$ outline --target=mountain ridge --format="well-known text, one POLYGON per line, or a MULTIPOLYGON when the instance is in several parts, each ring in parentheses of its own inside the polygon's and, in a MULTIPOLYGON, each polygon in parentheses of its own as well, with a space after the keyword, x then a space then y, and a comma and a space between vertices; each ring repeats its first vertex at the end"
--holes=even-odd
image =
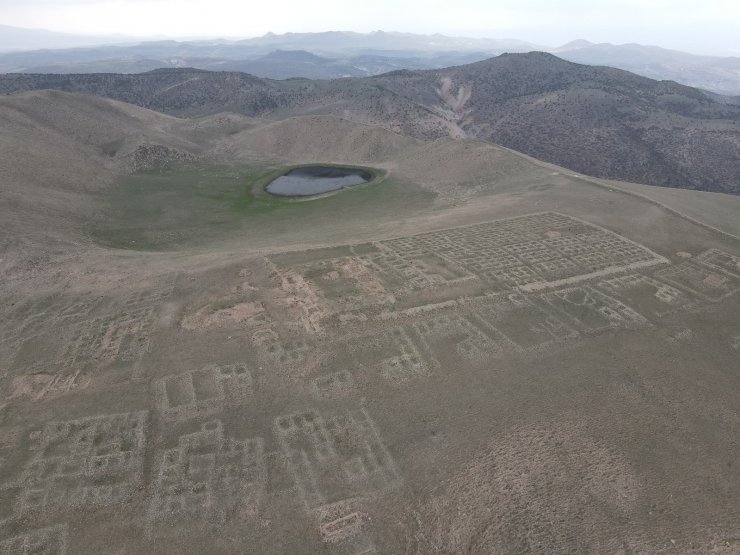
POLYGON ((416 137, 431 138, 446 136, 482 138, 588 175, 652 184, 738 193, 740 180, 740 108, 730 100, 722 102, 706 92, 670 81, 658 81, 613 68, 576 64, 543 53, 507 54, 477 63, 435 70, 406 71, 359 79, 281 81, 261 79, 244 73, 179 70, 128 75, 124 74, 34 75, 15 74, 0 76, 0 93, 48 88, 106 96, 174 115, 201 116, 227 110, 272 119, 309 114, 343 116, 356 122, 373 124, 416 137))
MULTIPOLYGON (((594 65, 606 65, 634 72, 655 79, 668 79, 723 94, 740 95, 740 58, 714 55, 700 55, 648 45, 599 43, 578 39, 560 46, 551 47, 515 39, 473 38, 386 32, 363 33, 331 31, 322 33, 303 33, 269 34, 246 39, 148 40, 116 45, 124 40, 101 40, 104 44, 74 48, 0 53, 0 72, 87 73, 101 72, 136 73, 159 67, 197 67, 202 69, 244 71, 266 78, 330 78, 374 75, 397 69, 434 69, 482 60, 506 52, 548 51, 570 61, 594 65), (249 66, 252 62, 277 51, 299 51, 326 58, 325 62, 316 66, 300 65, 287 61, 249 66)), ((2 47, 2 35, 0 31, 0 51, 2 47)))

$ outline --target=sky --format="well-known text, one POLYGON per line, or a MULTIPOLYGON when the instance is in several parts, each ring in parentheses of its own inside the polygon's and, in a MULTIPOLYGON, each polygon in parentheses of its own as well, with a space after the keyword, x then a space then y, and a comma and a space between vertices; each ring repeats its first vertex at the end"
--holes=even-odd
POLYGON ((289 0, 267 1, 243 0, 0 0, 0 24, 82 34, 118 34, 141 37, 205 37, 242 38, 262 35, 268 32, 314 32, 332 30, 367 32, 377 30, 479 37, 516 38, 547 46, 556 46, 578 38, 599 42, 653 44, 697 53, 740 54, 740 0, 385 0, 354 2, 347 0, 289 0))

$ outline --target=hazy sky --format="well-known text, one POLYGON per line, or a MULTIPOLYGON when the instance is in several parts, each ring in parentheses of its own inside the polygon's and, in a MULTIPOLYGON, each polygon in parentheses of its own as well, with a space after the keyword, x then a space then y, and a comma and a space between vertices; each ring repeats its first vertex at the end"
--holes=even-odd
POLYGON ((0 0, 0 24, 88 34, 120 34, 142 36, 203 36, 244 37, 261 35, 269 31, 279 33, 336 30, 369 31, 378 30, 505 38, 518 38, 545 45, 557 45, 576 38, 583 38, 597 42, 637 42, 697 52, 740 52, 740 0, 373 0, 358 2, 349 0, 14 0, 0 0))

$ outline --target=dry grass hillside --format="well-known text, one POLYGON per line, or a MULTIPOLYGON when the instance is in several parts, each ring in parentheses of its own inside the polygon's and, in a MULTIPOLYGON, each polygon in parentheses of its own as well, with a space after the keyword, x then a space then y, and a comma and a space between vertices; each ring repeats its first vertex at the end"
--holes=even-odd
POLYGON ((2 222, 8 238, 16 235, 20 226, 28 231, 41 233, 51 228, 41 222, 60 221, 72 214, 82 217, 90 208, 88 195, 110 186, 116 177, 148 164, 151 158, 163 155, 193 157, 201 148, 184 133, 177 133, 176 129, 183 124, 176 118, 109 99, 50 91, 38 91, 0 98, 0 176, 2 180, 5 212, 2 222), (40 227, 27 229, 29 221, 36 221, 40 227))
POLYGON ((375 77, 326 80, 295 79, 280 81, 261 79, 242 73, 168 69, 133 75, 105 74, 54 75, 48 74, 7 74, 0 77, 0 93, 49 88, 109 97, 178 116, 200 116, 226 111, 276 119, 302 115, 329 115, 378 126, 416 138, 467 137, 488 140, 589 175, 674 187, 736 193, 740 177, 740 108, 734 100, 666 81, 656 81, 621 70, 570 63, 546 53, 510 54, 467 65, 438 70, 394 72, 375 77))
POLYGON ((379 164, 388 163, 399 159, 406 150, 419 148, 421 141, 386 130, 382 128, 359 124, 346 120, 328 116, 301 116, 287 119, 243 131, 223 140, 223 146, 231 151, 231 155, 238 159, 244 156, 257 156, 264 159, 275 158, 282 161, 288 160, 294 162, 312 162, 318 160, 340 163, 362 163, 379 164))
MULTIPOLYGON (((445 553, 527 554, 620 553, 737 555, 740 544, 740 477, 739 452, 740 240, 736 235, 739 197, 596 180, 481 140, 443 138, 424 140, 328 115, 294 117, 272 122, 228 112, 186 120, 120 102, 68 92, 21 92, 0 101, 0 553, 310 554, 445 553), (373 181, 310 198, 276 198, 265 191, 268 180, 304 163, 357 165, 375 170, 373 181)), ((440 93, 462 110, 474 98, 449 82, 440 93)))
MULTIPOLYGON (((380 166, 445 198, 452 199, 497 191, 503 183, 528 189, 531 175, 548 175, 550 181, 563 180, 565 173, 482 141, 442 139, 426 141, 345 119, 321 115, 292 117, 279 121, 262 120, 234 113, 222 113, 191 119, 181 119, 109 99, 51 91, 38 91, 0 97, 0 151, 4 204, 3 226, 6 238, 48 232, 54 229, 50 221, 63 222, 76 229, 91 210, 95 194, 115 186, 122 176, 149 169, 161 162, 192 162, 266 165, 323 162, 380 166), (28 222, 46 222, 46 225, 28 226, 28 222)), ((716 205, 711 197, 702 197, 700 217, 710 221, 716 205)), ((667 190, 660 197, 666 203, 676 196, 667 190)))

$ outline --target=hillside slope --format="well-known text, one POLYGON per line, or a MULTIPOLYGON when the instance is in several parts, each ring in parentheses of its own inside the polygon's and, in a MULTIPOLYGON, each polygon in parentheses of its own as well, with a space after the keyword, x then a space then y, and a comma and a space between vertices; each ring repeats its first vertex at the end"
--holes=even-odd
POLYGON ((660 82, 615 69, 572 64, 543 52, 524 55, 506 55, 474 64, 439 71, 377 77, 375 81, 390 89, 427 105, 434 105, 433 95, 437 95, 436 105, 454 115, 455 120, 468 135, 490 140, 541 159, 591 175, 644 183, 738 193, 740 178, 740 107, 715 102, 700 91, 671 82, 660 82))
POLYGON ((193 137, 208 138, 208 130, 219 123, 210 121, 190 122, 113 100, 52 91, 36 91, 0 98, 0 206, 0 234, 8 241, 20 241, 23 237, 43 235, 61 240, 79 236, 71 232, 90 214, 92 195, 108 187, 120 175, 144 168, 160 158, 193 158, 203 149, 193 137))
POLYGON ((671 82, 660 82, 615 69, 574 64, 545 53, 504 55, 481 62, 439 70, 401 71, 369 78, 321 81, 299 80, 277 81, 260 79, 247 74, 193 70, 162 70, 136 75, 102 74, 67 75, 15 74, 0 76, 0 93, 49 88, 110 97, 177 116, 199 116, 226 110, 250 115, 277 118, 318 114, 338 116, 420 138, 469 137, 489 140, 533 156, 590 175, 673 187, 740 193, 740 107, 734 101, 671 82))

